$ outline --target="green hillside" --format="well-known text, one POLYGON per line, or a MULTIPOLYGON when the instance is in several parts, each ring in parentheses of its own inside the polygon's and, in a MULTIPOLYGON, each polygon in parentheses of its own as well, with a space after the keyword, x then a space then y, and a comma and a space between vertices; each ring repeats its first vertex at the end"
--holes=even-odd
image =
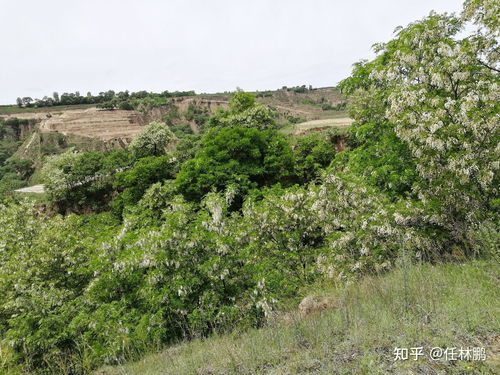
POLYGON ((392 41, 375 45, 375 58, 354 63, 351 75, 332 88, 297 87, 251 93, 243 91, 210 95, 187 92, 103 92, 96 96, 64 93, 34 101, 28 97, 18 99, 20 110, 50 106, 56 110, 26 113, 24 118, 1 116, 0 123, 0 375, 160 374, 373 374, 452 375, 498 373, 499 330, 500 168, 500 77, 498 0, 466 0, 462 14, 433 13, 396 31, 392 41), (56 111, 68 105, 92 107, 56 111), (423 358, 430 351, 441 358, 423 358))

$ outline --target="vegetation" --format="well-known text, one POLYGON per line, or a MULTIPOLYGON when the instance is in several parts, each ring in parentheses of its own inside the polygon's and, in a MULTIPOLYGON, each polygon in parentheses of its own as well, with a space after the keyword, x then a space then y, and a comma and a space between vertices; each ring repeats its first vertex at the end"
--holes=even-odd
POLYGON ((14 190, 25 186, 33 171, 32 161, 14 158, 14 154, 22 142, 22 127, 26 127, 30 124, 28 120, 22 120, 15 118, 4 120, 0 119, 0 196, 4 195, 14 190))
POLYGON ((205 137, 200 149, 193 159, 189 160, 183 164, 176 179, 179 190, 187 199, 198 201, 205 195, 211 191, 222 191, 229 186, 233 186, 240 197, 253 189, 265 186, 270 186, 279 182, 286 182, 286 179, 292 175, 293 162, 292 151, 285 138, 275 131, 259 131, 252 128, 230 127, 211 131, 205 137))
MULTIPOLYGON (((111 152, 78 152, 71 150, 43 158, 43 176, 48 198, 43 203, 4 196, 0 202, 0 370, 10 374, 86 374, 103 365, 118 365, 166 345, 231 332, 243 333, 237 344, 249 353, 227 350, 233 356, 214 360, 214 369, 200 367, 199 359, 184 353, 193 347, 210 356, 215 352, 206 345, 213 343, 227 349, 224 337, 179 348, 186 363, 171 362, 185 373, 226 371, 236 373, 262 373, 273 367, 278 372, 327 372, 342 365, 345 373, 400 372, 399 364, 387 360, 388 348, 404 344, 477 346, 498 333, 493 310, 497 296, 494 271, 490 271, 500 246, 499 149, 498 13, 490 0, 470 0, 461 16, 432 14, 397 31, 394 40, 376 47, 377 58, 355 64, 352 75, 338 85, 349 98, 349 112, 356 122, 344 134, 330 132, 290 140, 277 131, 275 110, 255 102, 254 95, 239 91, 231 97, 229 108, 210 115, 191 106, 186 115, 201 129, 201 135, 174 136, 182 133, 182 114, 171 106, 170 97, 138 94, 142 108, 172 108, 163 122, 151 122, 124 150, 111 152), (287 310, 298 294, 319 285, 327 285, 337 308, 314 320, 295 321, 262 331, 252 330, 267 325, 279 311, 287 310)), ((429 368, 458 374, 470 370, 488 374, 487 364, 405 364, 425 373, 429 368)), ((30 174, 30 162, 13 158, 8 148, 1 171, 14 186, 15 174, 23 179, 30 174)), ((17 142, 15 126, 1 125, 0 134, 17 142)))
POLYGON ((129 148, 134 157, 139 158, 149 156, 159 156, 165 154, 167 145, 176 137, 165 123, 156 122, 152 122, 147 125, 145 129, 133 139, 129 146, 129 148))
POLYGON ((31 107, 44 107, 72 105, 91 104, 99 104, 101 108, 108 109, 113 109, 117 107, 121 109, 133 109, 133 102, 137 103, 137 100, 148 99, 169 98, 195 95, 195 91, 175 92, 165 91, 161 93, 152 93, 145 91, 133 92, 131 93, 127 90, 116 93, 112 89, 105 92, 101 92, 97 95, 93 95, 89 92, 83 97, 78 91, 74 93, 64 93, 60 95, 55 91, 51 97, 45 96, 41 99, 33 99, 30 97, 18 98, 16 100, 18 107, 30 108, 31 107))
POLYGON ((331 162, 336 156, 334 138, 326 136, 320 132, 319 134, 313 134, 299 138, 296 143, 294 151, 295 159, 295 173, 300 184, 305 184, 319 178, 322 170, 329 166, 331 162))
POLYGON ((121 216, 126 206, 131 206, 137 203, 142 197, 148 188, 155 183, 174 178, 175 176, 176 164, 174 159, 166 155, 160 156, 150 156, 139 159, 130 170, 117 173, 114 179, 113 187, 115 191, 119 192, 112 202, 112 206, 115 213, 121 216))
POLYGON ((209 128, 226 127, 233 127, 235 126, 249 128, 254 128, 260 130, 276 129, 277 125, 275 120, 277 116, 276 112, 267 106, 258 104, 255 103, 255 96, 252 94, 239 91, 234 94, 229 103, 229 110, 219 110, 215 115, 208 119, 206 126, 209 128))
POLYGON ((305 319, 291 311, 276 318, 274 323, 263 329, 216 336, 205 340, 197 339, 177 345, 129 364, 103 368, 97 373, 105 375, 152 375, 161 373, 166 375, 217 374, 251 375, 256 374, 379 374, 398 373, 495 374, 500 369, 497 361, 491 357, 485 361, 432 361, 427 358, 432 347, 472 347, 489 347, 500 327, 494 313, 499 296, 495 275, 499 271, 497 262, 481 262, 477 263, 432 266, 418 265, 406 269, 400 268, 381 278, 366 277, 356 283, 347 286, 317 285, 310 291, 316 296, 330 299, 333 308, 305 319), (408 348, 424 347, 424 355, 416 361, 394 361, 394 347, 408 348))
POLYGON ((41 172, 45 183, 45 189, 51 202, 60 213, 69 210, 82 211, 86 207, 98 211, 105 209, 111 197, 113 191, 112 176, 117 170, 128 167, 132 161, 131 155, 124 151, 114 151, 105 154, 91 151, 78 153, 71 149, 63 153, 48 157, 41 172))

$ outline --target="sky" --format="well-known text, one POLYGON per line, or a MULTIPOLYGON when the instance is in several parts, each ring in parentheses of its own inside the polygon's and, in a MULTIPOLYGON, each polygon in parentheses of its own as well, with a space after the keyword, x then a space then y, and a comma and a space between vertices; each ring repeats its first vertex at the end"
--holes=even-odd
POLYGON ((54 92, 80 92, 83 96, 89 91, 95 94, 105 90, 154 91, 194 90, 198 93, 233 91, 238 87, 248 91, 272 89, 306 84, 315 87, 333 86, 349 75, 353 62, 373 58, 372 44, 390 40, 396 27, 423 18, 432 10, 439 12, 459 12, 464 0, 187 0, 0 0, 0 104, 13 104, 17 97, 41 98, 54 92))

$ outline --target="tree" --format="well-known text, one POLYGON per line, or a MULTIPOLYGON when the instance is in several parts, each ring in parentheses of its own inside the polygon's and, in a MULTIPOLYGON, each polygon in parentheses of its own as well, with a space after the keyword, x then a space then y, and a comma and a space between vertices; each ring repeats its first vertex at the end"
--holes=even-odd
POLYGON ((206 194, 212 190, 221 191, 232 185, 235 187, 240 199, 253 188, 272 185, 279 182, 285 183, 291 178, 293 167, 293 158, 291 149, 285 138, 275 131, 261 131, 249 128, 229 127, 230 128, 214 129, 205 135, 201 148, 194 159, 189 160, 182 165, 176 179, 179 189, 187 199, 198 201, 206 194))
POLYGON ((261 130, 274 129, 276 128, 276 121, 277 113, 266 105, 255 104, 255 95, 241 91, 237 91, 230 100, 229 106, 230 106, 229 110, 223 110, 219 109, 214 115, 210 117, 206 123, 206 128, 225 127, 230 127, 234 126, 238 127, 253 128, 261 130))
POLYGON ((130 101, 126 100, 125 101, 121 101, 118 106, 119 109, 122 110, 134 110, 134 108, 130 101))
POLYGON ((116 102, 112 101, 108 101, 106 102, 100 103, 95 107, 100 108, 107 110, 114 110, 116 107, 116 102))
POLYGON ((432 14, 424 19, 397 30, 396 38, 388 43, 375 46, 378 56, 375 60, 358 64, 352 76, 340 86, 352 93, 351 112, 360 126, 356 130, 358 136, 371 137, 373 128, 381 136, 394 138, 385 144, 401 145, 391 148, 406 156, 407 165, 396 169, 399 178, 404 177, 403 171, 413 164, 418 178, 411 177, 412 183, 404 189, 410 188, 450 237, 449 249, 457 245, 470 255, 473 250, 470 238, 471 230, 482 222, 493 209, 493 198, 498 195, 499 175, 500 104, 500 79, 498 75, 498 12, 493 12, 492 1, 466 1, 466 11, 462 19, 452 15, 432 14), (467 36, 459 38, 464 26, 464 19, 474 19, 478 24, 478 30, 467 36), (383 124, 386 130, 381 131, 383 124))
POLYGON ((16 100, 16 102, 18 106, 18 107, 22 107, 23 105, 23 101, 19 96, 16 100))
POLYGON ((31 107, 31 102, 32 104, 33 100, 31 97, 23 97, 22 100, 24 106, 27 107, 31 107))
POLYGON ((221 119, 220 123, 224 126, 235 126, 249 128, 254 128, 260 130, 276 129, 276 120, 275 122, 276 113, 267 106, 263 105, 256 105, 251 107, 250 107, 243 111, 235 114, 229 115, 228 117, 221 119))
POLYGON ((129 148, 137 158, 149 156, 159 156, 165 154, 168 146, 175 138, 175 136, 166 124, 161 122, 151 122, 146 126, 144 130, 137 135, 132 141, 129 146, 129 148))
POLYGON ((131 162, 129 155, 122 151, 116 151, 105 153, 91 151, 78 153, 71 149, 63 153, 48 158, 42 169, 42 177, 45 184, 45 189, 50 199, 62 212, 67 209, 78 210, 85 208, 91 208, 97 211, 105 209, 110 199, 110 195, 112 191, 113 177, 117 169, 129 166, 131 162))
POLYGON ((237 91, 231 98, 229 101, 229 106, 230 110, 233 114, 237 114, 242 112, 254 106, 255 104, 255 95, 242 91, 237 91))
POLYGON ((139 159, 130 170, 124 171, 116 174, 113 186, 115 190, 120 192, 116 198, 112 201, 112 206, 116 214, 121 215, 125 206, 136 204, 142 197, 145 191, 153 184, 164 180, 173 178, 176 167, 175 161, 170 156, 165 155, 161 156, 150 156, 139 159))
POLYGON ((304 184, 314 180, 320 177, 320 171, 328 166, 334 158, 336 154, 334 144, 323 134, 312 134, 298 139, 294 151, 294 167, 295 173, 298 179, 299 183, 304 184))

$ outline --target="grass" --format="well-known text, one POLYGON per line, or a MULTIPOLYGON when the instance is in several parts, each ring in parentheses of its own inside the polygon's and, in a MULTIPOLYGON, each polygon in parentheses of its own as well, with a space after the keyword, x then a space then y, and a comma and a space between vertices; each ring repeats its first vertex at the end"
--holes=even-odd
POLYGON ((323 111, 320 113, 318 113, 319 120, 320 119, 340 118, 345 118, 349 117, 349 114, 344 110, 336 111, 338 110, 326 110, 328 111, 323 111))
MULTIPOLYGON (((295 124, 290 124, 283 127, 278 131, 287 136, 299 136, 308 134, 312 132, 328 130, 327 129, 331 128, 335 128, 341 131, 343 131, 350 127, 351 123, 347 121, 340 123, 332 118, 332 122, 325 122, 320 124, 307 122, 295 124)), ((322 119, 326 121, 328 119, 322 119)))
POLYGON ((398 269, 380 277, 367 277, 356 283, 342 286, 320 285, 308 294, 333 298, 336 307, 306 318, 299 318, 297 314, 289 313, 262 329, 211 337, 205 340, 196 340, 177 345, 155 354, 149 355, 137 362, 115 367, 103 367, 95 373, 101 375, 113 375, 194 374, 198 375, 231 374, 345 374, 498 374, 500 370, 499 356, 500 348, 499 321, 499 263, 490 261, 461 264, 421 265, 410 266, 406 271, 398 269), (395 347, 409 348, 421 346, 426 354, 433 347, 486 347, 487 361, 432 361, 426 356, 418 360, 394 361, 393 352, 395 347))

